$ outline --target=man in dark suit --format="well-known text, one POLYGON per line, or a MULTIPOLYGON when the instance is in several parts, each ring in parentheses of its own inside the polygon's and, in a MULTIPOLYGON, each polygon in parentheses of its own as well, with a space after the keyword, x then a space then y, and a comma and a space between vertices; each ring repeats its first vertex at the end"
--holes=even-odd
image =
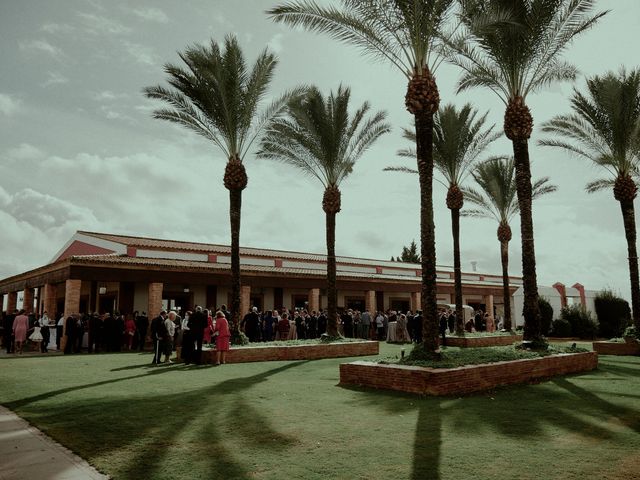
POLYGON ((8 312, 4 318, 4 345, 8 354, 14 352, 14 346, 13 323, 17 312, 8 312))
POLYGON ((139 351, 143 351, 145 346, 148 328, 149 326, 149 320, 144 310, 140 316, 136 316, 135 320, 136 324, 136 333, 138 337, 138 347, 139 351))
POLYGON ((164 324, 167 314, 166 310, 162 310, 158 316, 151 321, 150 331, 154 349, 154 355, 152 363, 154 365, 159 365, 161 359, 162 351, 160 348, 160 343, 166 335, 166 329, 164 324))
POLYGON ((418 310, 414 318, 414 341, 417 343, 422 343, 423 339, 422 338, 423 322, 422 311, 418 310))
POLYGON ((248 338, 250 342, 258 342, 260 339, 260 318, 257 312, 257 307, 254 306, 250 312, 246 314, 242 322, 244 326, 244 331, 248 338))
POLYGON ((190 318, 189 323, 192 338, 195 343, 195 351, 193 357, 194 363, 198 364, 202 364, 202 347, 204 335, 204 331, 207 326, 208 319, 205 315, 201 306, 196 306, 196 310, 190 318))

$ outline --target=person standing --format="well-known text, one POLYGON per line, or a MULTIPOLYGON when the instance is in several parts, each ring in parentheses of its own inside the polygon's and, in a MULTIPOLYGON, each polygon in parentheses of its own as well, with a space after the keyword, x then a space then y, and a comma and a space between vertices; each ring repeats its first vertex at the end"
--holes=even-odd
POLYGON ((369 339, 369 333, 371 325, 371 317, 368 309, 364 309, 366 310, 361 314, 360 324, 360 328, 359 337, 363 339, 369 339))
POLYGON ((64 313, 62 313, 56 325, 56 347, 57 351, 61 351, 61 341, 63 336, 64 330, 64 324, 65 320, 64 317, 64 313))
POLYGON ((230 350, 230 332, 228 322, 223 312, 219 311, 216 314, 216 318, 214 330, 214 334, 216 343, 216 366, 226 363, 226 352, 230 350))
POLYGON ((448 318, 447 313, 443 311, 440 315, 439 320, 439 328, 442 339, 441 345, 446 347, 446 334, 448 326, 447 322, 448 318))
POLYGON ((318 318, 315 310, 313 310, 306 320, 307 328, 307 338, 314 339, 318 337, 318 318))
POLYGON ((132 351, 133 340, 136 332, 136 327, 134 319, 131 316, 127 315, 124 324, 124 337, 125 343, 127 350, 132 351))
POLYGON ((165 356, 164 364, 169 364, 173 363, 170 359, 171 355, 173 351, 173 338, 175 334, 175 323, 176 313, 172 310, 164 321, 165 332, 164 336, 162 340, 162 350, 165 356))
POLYGON ((151 321, 150 331, 153 344, 154 348, 154 356, 152 362, 153 365, 159 365, 160 363, 162 350, 161 349, 161 342, 164 338, 166 336, 166 332, 164 323, 167 313, 165 310, 162 310, 158 316, 151 321))
POLYGON ((244 326, 244 331, 248 338, 251 343, 260 341, 259 329, 260 321, 259 316, 257 312, 257 307, 253 306, 251 311, 246 314, 242 322, 244 326))
POLYGON ((76 332, 77 328, 77 319, 72 315, 71 315, 65 319, 65 328, 66 344, 64 350, 64 354, 69 354, 73 353, 77 340, 77 336, 76 332))
POLYGON ((196 306, 196 310, 191 317, 189 323, 193 340, 195 342, 194 363, 198 364, 198 365, 202 363, 202 348, 204 333, 207 323, 207 319, 201 306, 196 306))
POLYGON ((141 315, 136 317, 136 329, 138 340, 138 350, 143 351, 145 346, 149 324, 149 320, 144 310, 141 315))
POLYGON ((422 340, 423 321, 422 312, 421 310, 417 310, 414 319, 414 327, 415 337, 414 341, 417 343, 422 343, 423 339, 422 340))
POLYGON ((40 346, 41 348, 41 353, 48 353, 48 345, 50 341, 50 337, 49 318, 46 311, 45 311, 39 320, 39 324, 43 340, 40 346))
POLYGON ((187 366, 194 361, 194 339, 191 330, 190 325, 192 313, 191 311, 187 311, 182 321, 181 329, 182 331, 182 340, 181 357, 184 361, 187 366))
POLYGON ((23 354, 23 347, 26 340, 27 332, 29 328, 29 321, 28 317, 25 313, 25 310, 20 310, 14 320, 12 324, 12 331, 14 336, 15 342, 15 352, 19 354, 23 354))
POLYGON ((384 335, 384 322, 385 318, 381 311, 378 311, 375 321, 376 321, 377 337, 378 341, 380 341, 384 340, 385 336, 384 335))
POLYGON ((4 319, 3 328, 4 326, 4 345, 6 349, 7 354, 13 353, 15 350, 15 338, 13 332, 13 323, 15 319, 17 311, 12 313, 8 312, 4 319))
POLYGON ((344 332, 344 336, 348 338, 353 338, 353 323, 352 310, 350 309, 341 314, 341 319, 343 324, 344 332))
POLYGON ((326 310, 324 310, 319 314, 318 319, 318 335, 320 336, 326 333, 327 323, 327 314, 326 310))

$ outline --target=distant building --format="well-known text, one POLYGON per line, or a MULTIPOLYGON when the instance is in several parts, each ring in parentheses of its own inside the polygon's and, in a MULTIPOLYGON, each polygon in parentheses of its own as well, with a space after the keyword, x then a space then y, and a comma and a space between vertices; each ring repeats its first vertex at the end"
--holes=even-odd
MULTIPOLYGON (((591 312, 595 315, 594 299, 599 292, 592 290, 585 290, 584 286, 578 283, 575 284, 571 287, 567 287, 563 284, 557 281, 552 287, 542 286, 538 286, 538 294, 549 302, 553 308, 554 314, 554 319, 559 318, 561 309, 564 307, 574 305, 581 305, 591 312)), ((524 318, 522 314, 524 303, 524 295, 523 288, 519 287, 513 295, 513 299, 514 309, 512 313, 516 326, 520 326, 524 325, 524 318)))
MULTIPOLYGON (((19 306, 39 313, 46 310, 50 317, 96 311, 101 312, 117 310, 125 314, 145 310, 151 318, 164 308, 186 309, 198 305, 214 308, 223 304, 230 305, 230 246, 156 239, 79 231, 70 239, 47 265, 1 280, 0 291, 4 311, 12 311, 19 306)), ((264 310, 300 307, 316 310, 326 307, 326 255, 251 248, 241 248, 242 289, 241 294, 241 310, 244 314, 252 305, 264 310)), ((365 310, 420 310, 421 270, 418 264, 347 257, 337 257, 338 307, 365 310)), ((472 272, 462 274, 463 302, 473 307, 503 314, 502 276, 472 272)), ((439 303, 451 304, 454 300, 453 271, 452 267, 437 267, 437 295, 439 303)), ((511 277, 511 294, 522 284, 521 278, 511 277)))

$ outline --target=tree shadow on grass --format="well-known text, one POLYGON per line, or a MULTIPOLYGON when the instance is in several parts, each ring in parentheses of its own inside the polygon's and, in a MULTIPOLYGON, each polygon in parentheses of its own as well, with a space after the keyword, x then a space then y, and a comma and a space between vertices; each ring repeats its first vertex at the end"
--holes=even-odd
MULTIPOLYGON (((248 377, 228 379, 215 384, 179 393, 139 396, 135 389, 130 397, 121 389, 117 398, 107 396, 94 400, 58 401, 29 415, 46 428, 48 433, 95 465, 117 478, 156 478, 160 479, 193 478, 248 479, 252 472, 238 456, 237 446, 251 444, 277 454, 282 448, 296 442, 295 438, 279 433, 264 416, 251 405, 251 397, 246 394, 250 388, 272 376, 307 362, 292 362, 248 377)), ((23 400, 23 405, 77 389, 72 387, 23 400)), ((146 376, 139 375, 82 386, 88 388, 146 376)), ((166 387, 174 393, 175 388, 166 387)))
MULTIPOLYGON (((461 397, 418 397, 414 395, 346 386, 341 388, 363 392, 354 403, 367 402, 390 413, 407 412, 417 410, 417 421, 413 449, 412 479, 439 479, 442 459, 442 431, 444 423, 451 423, 454 430, 484 435, 495 431, 504 436, 519 440, 525 431, 527 436, 542 438, 548 435, 547 426, 599 440, 614 438, 618 433, 607 424, 607 419, 613 415, 622 425, 640 433, 640 410, 613 404, 578 386, 574 382, 604 381, 611 374, 637 378, 640 370, 608 362, 596 371, 554 378, 549 383, 501 387, 492 391, 461 397), (589 420, 597 418, 597 423, 589 420)), ((614 396, 636 398, 632 394, 606 392, 614 396)))
POLYGON ((145 373, 131 376, 112 379, 86 384, 73 386, 47 392, 37 395, 5 403, 4 406, 12 410, 16 410, 31 403, 42 401, 56 396, 80 390, 93 388, 124 381, 137 379, 149 376, 158 375, 171 371, 171 369, 164 369, 156 368, 145 373))

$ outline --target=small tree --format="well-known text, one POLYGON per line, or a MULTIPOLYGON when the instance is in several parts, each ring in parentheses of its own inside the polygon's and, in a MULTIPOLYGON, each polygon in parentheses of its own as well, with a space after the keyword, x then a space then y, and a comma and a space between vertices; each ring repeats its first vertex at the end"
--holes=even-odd
POLYGON ((591 312, 586 310, 582 305, 571 305, 561 309, 561 319, 566 320, 571 326, 571 334, 582 339, 594 339, 598 331, 598 323, 592 316, 591 312))
POLYGON ((609 338, 620 337, 631 322, 631 313, 629 303, 625 300, 617 296, 610 290, 604 290, 597 295, 594 301, 595 311, 599 324, 599 333, 601 337, 609 338))
POLYGON ((553 318, 554 310, 550 303, 547 299, 543 297, 539 297, 538 301, 541 318, 541 331, 542 335, 547 336, 551 329, 553 318))
POLYGON ((413 239, 409 247, 404 246, 400 258, 397 260, 406 263, 413 263, 420 264, 420 255, 418 254, 417 245, 413 239))

